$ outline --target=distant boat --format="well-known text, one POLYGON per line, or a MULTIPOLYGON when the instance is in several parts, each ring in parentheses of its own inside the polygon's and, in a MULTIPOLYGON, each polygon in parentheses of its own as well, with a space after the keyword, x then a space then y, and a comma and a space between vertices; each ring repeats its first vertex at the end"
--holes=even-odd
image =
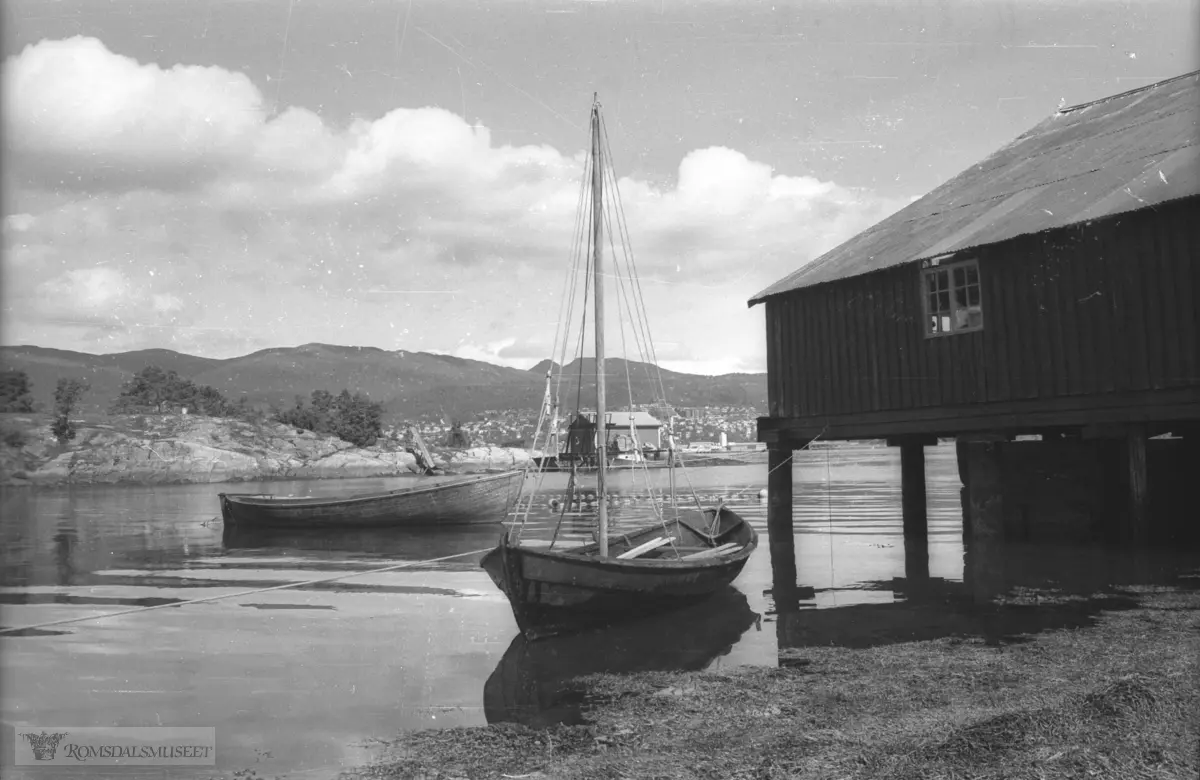
POLYGON ((525 471, 509 471, 501 473, 451 477, 447 478, 432 477, 414 478, 415 486, 386 491, 340 497, 318 497, 296 498, 265 494, 220 493, 219 498, 225 523, 294 528, 321 528, 440 526, 491 523, 501 523, 515 505, 521 489, 525 471))
MULTIPOLYGON (((507 597, 521 632, 531 639, 619 621, 650 611, 673 608, 709 596, 734 581, 757 546, 757 533, 744 519, 726 507, 682 509, 675 500, 675 470, 669 468, 671 496, 661 507, 655 502, 656 521, 610 541, 607 510, 608 434, 606 428, 605 321, 605 279, 615 276, 617 297, 631 320, 638 347, 651 349, 642 362, 654 364, 644 304, 632 298, 638 294, 631 255, 626 250, 627 281, 620 276, 619 261, 610 273, 604 266, 605 222, 612 220, 623 238, 619 203, 605 211, 604 181, 616 182, 615 174, 605 169, 603 148, 607 146, 598 102, 593 103, 591 116, 590 197, 590 206, 589 263, 579 262, 587 254, 580 251, 570 275, 595 289, 591 296, 594 321, 596 402, 592 425, 579 413, 569 432, 572 440, 579 439, 585 454, 590 441, 596 464, 597 543, 569 549, 553 549, 557 534, 548 547, 520 543, 523 521, 520 506, 516 514, 518 521, 480 563, 507 597)), ((557 431, 557 404, 552 391, 552 375, 549 371, 536 445, 544 419, 557 431)), ((578 342, 582 346, 587 314, 585 293, 578 342)), ((574 341, 567 322, 561 348, 574 341)), ((575 489, 574 472, 568 483, 568 495, 575 489)), ((563 311, 575 311, 573 298, 563 311)))
POLYGON ((227 550, 267 553, 318 559, 349 557, 356 559, 368 558, 426 560, 489 547, 494 542, 496 531, 492 524, 431 526, 370 526, 346 527, 333 534, 328 527, 282 527, 226 523, 223 529, 222 545, 227 550))
POLYGON ((595 673, 622 674, 651 671, 700 671, 729 650, 759 619, 740 591, 728 586, 703 602, 661 616, 622 624, 604 630, 579 633, 535 641, 518 634, 483 687, 483 708, 488 723, 514 722, 538 729, 561 723, 574 724, 582 722, 581 699, 571 680, 595 673))

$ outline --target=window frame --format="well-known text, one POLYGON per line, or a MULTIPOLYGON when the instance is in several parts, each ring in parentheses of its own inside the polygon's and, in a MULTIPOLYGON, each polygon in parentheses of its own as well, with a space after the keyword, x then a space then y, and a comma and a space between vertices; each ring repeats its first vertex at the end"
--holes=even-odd
POLYGON ((982 276, 976 256, 953 260, 953 254, 922 260, 919 277, 920 295, 922 303, 922 330, 924 338, 933 339, 978 332, 984 329, 986 320, 983 309, 982 276), (944 330, 936 329, 935 318, 940 318, 949 328, 944 330), (931 290, 929 279, 938 279, 939 283, 931 290), (940 296, 944 296, 948 308, 942 309, 940 296), (954 272, 962 270, 961 283, 954 272), (976 303, 970 304, 972 288, 976 303), (972 319, 978 320, 972 325, 972 319))

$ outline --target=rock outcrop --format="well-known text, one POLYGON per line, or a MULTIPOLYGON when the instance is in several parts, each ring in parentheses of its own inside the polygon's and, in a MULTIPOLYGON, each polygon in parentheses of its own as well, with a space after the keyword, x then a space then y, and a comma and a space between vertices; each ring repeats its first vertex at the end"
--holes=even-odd
MULTIPOLYGON (((362 448, 341 440, 273 422, 259 423, 185 415, 146 415, 112 416, 77 422, 77 437, 62 447, 50 432, 48 420, 29 415, 3 415, 6 434, 0 461, 0 484, 46 486, 77 484, 151 484, 228 482, 289 479, 397 476, 418 471, 415 458, 396 441, 362 448)), ((435 464, 452 473, 516 467, 529 461, 526 451, 495 447, 483 447, 467 450, 433 451, 435 464)))

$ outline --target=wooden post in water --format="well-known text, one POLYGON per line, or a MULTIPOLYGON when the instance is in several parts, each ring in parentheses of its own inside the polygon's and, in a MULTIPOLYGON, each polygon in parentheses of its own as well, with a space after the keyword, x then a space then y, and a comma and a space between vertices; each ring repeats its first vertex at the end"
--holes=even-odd
POLYGON ((1149 540, 1148 491, 1147 444, 1146 430, 1144 426, 1132 426, 1128 432, 1125 446, 1128 475, 1128 509, 1129 537, 1136 546, 1144 546, 1149 540))
POLYGON ((608 557, 608 535, 606 477, 607 431, 605 386, 604 327, 603 242, 603 178, 599 112, 599 102, 594 98, 591 120, 592 146, 592 194, 594 301, 595 359, 597 406, 597 455, 598 543, 600 558, 608 557))
POLYGON ((905 566, 905 579, 908 592, 914 595, 920 595, 929 589, 929 554, 927 542, 924 537, 905 535, 904 540, 905 566))
POLYGON ((1005 526, 1004 518, 1003 483, 1001 443, 992 441, 970 441, 967 446, 969 482, 968 491, 971 534, 972 538, 1003 539, 1005 526))
POLYGON ((768 541, 773 577, 773 587, 776 601, 789 596, 791 590, 795 589, 797 576, 795 554, 793 511, 793 479, 792 458, 794 452, 790 445, 770 444, 768 450, 768 541))
POLYGON ((927 537, 927 504, 924 441, 916 437, 906 437, 900 441, 902 496, 902 512, 904 536, 918 539, 927 537))

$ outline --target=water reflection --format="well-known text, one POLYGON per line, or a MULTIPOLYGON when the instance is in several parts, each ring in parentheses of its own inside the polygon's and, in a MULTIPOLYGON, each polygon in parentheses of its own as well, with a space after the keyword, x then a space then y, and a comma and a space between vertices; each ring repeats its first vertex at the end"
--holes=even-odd
MULTIPOLYGON (((656 620, 535 647, 520 639, 508 604, 471 557, 376 574, 369 570, 493 547, 502 532, 501 525, 420 533, 403 529, 364 529, 334 533, 221 527, 215 485, 77 488, 69 490, 5 491, 0 501, 0 601, 4 625, 21 626, 185 599, 222 596, 217 600, 0 638, 6 659, 0 713, 7 720, 78 723, 141 722, 150 711, 164 722, 214 724, 228 734, 221 771, 254 766, 260 774, 327 777, 364 757, 357 746, 367 736, 392 737, 397 730, 515 720, 533 725, 580 718, 580 705, 568 680, 583 673, 790 662, 812 644, 858 647, 944 636, 973 636, 999 642, 1049 628, 1086 624, 1102 610, 1127 605, 1129 584, 1165 581, 1184 564, 1160 558, 1138 559, 1122 551, 964 543, 954 449, 939 447, 927 451, 929 546, 904 541, 900 516, 899 463, 894 450, 861 448, 803 454, 795 464, 793 556, 776 569, 762 544, 725 598, 656 620), (310 581, 342 572, 358 572, 352 579, 234 598, 237 591, 310 581), (1038 602, 1027 589, 1058 593, 1057 601, 1038 602), (753 630, 756 611, 770 629, 753 630)), ((722 496, 763 535, 768 507, 756 499, 766 480, 766 467, 714 467, 677 473, 684 494, 692 484, 706 501, 722 496)), ((240 484, 242 490, 316 495, 391 489, 396 479, 240 484)), ((620 495, 611 515, 617 528, 654 518, 642 475, 615 476, 620 495)), ((559 516, 543 502, 530 514, 523 538, 550 540, 559 516)), ((590 540, 594 517, 584 512, 565 519, 558 540, 565 545, 590 540)))
POLYGON ((222 545, 228 551, 239 553, 253 552, 255 556, 288 555, 319 559, 364 559, 377 558, 422 561, 491 548, 497 544, 504 530, 503 525, 469 526, 448 530, 391 528, 371 529, 363 528, 339 530, 332 533, 327 529, 258 528, 226 524, 222 534, 222 545))
POLYGON ((483 688, 484 713, 489 723, 509 721, 536 727, 583 722, 582 692, 570 684, 573 679, 591 674, 704 669, 718 657, 725 654, 759 618, 740 591, 729 587, 694 605, 653 618, 624 623, 609 629, 530 641, 520 634, 513 640, 483 688))
POLYGON ((1102 612, 1134 608, 1139 601, 1133 585, 1195 586, 1194 574, 1200 561, 1195 553, 1167 551, 1134 551, 1109 547, 1055 546, 977 540, 967 545, 961 581, 929 576, 928 555, 919 539, 907 541, 905 553, 906 576, 858 583, 855 588, 891 596, 881 603, 853 603, 833 609, 815 609, 818 596, 829 590, 796 584, 784 566, 775 570, 772 591, 781 665, 794 663, 803 648, 821 646, 864 648, 896 643, 947 638, 978 638, 991 645, 1024 641, 1043 631, 1092 627, 1102 612))
POLYGON ((68 526, 60 528, 58 533, 53 536, 55 566, 57 575, 56 584, 62 586, 69 586, 75 584, 75 574, 73 550, 76 545, 76 533, 74 528, 68 526))

